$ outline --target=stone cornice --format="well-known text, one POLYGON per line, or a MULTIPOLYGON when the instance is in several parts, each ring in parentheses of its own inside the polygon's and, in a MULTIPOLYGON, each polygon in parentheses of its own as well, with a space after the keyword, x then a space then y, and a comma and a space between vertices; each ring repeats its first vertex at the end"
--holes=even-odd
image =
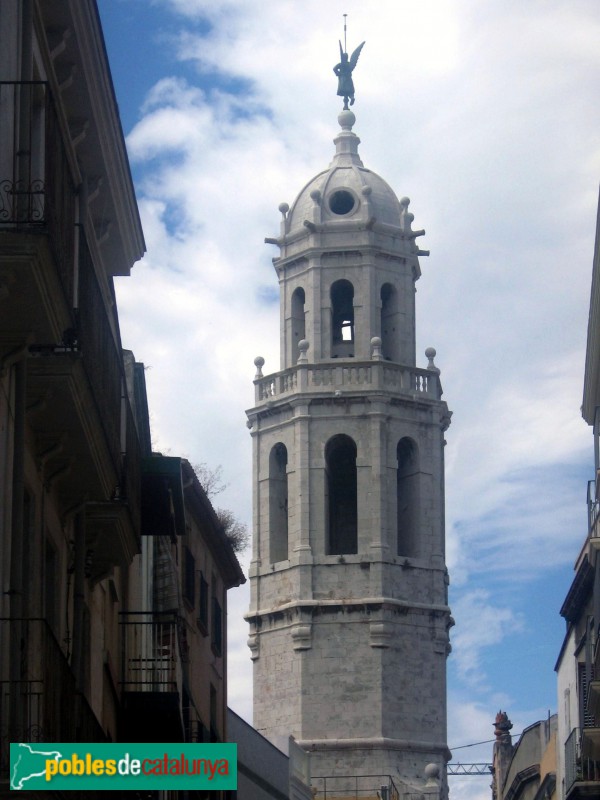
POLYGON ((411 610, 423 611, 443 615, 450 615, 450 607, 444 604, 414 602, 381 596, 376 597, 341 599, 325 599, 319 600, 315 599, 295 600, 276 606, 257 609, 245 615, 245 619, 249 620, 264 616, 279 614, 296 609, 311 611, 321 608, 336 609, 371 607, 376 606, 381 608, 402 610, 407 612, 411 610))
POLYGON ((313 750, 339 750, 363 748, 368 749, 410 751, 430 753, 436 752, 442 754, 447 761, 451 759, 451 753, 446 743, 421 741, 413 739, 394 739, 386 737, 375 737, 371 738, 339 739, 297 739, 296 743, 301 747, 309 752, 313 750))

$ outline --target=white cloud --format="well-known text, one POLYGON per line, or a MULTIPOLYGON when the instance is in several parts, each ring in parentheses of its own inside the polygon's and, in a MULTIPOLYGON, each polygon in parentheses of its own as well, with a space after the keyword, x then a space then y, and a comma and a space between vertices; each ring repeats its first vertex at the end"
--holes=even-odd
MULTIPOLYGON (((265 289, 278 290, 270 260, 276 252, 262 242, 279 231, 278 202, 291 202, 304 183, 331 160, 339 105, 332 71, 344 12, 349 14, 349 48, 367 39, 356 73, 356 127, 364 163, 384 176, 400 196, 411 195, 416 227, 428 228, 421 246, 432 249, 417 287, 418 364, 426 346, 435 345, 453 423, 447 434, 448 553, 453 583, 457 587, 456 616, 467 614, 474 624, 458 630, 452 642, 462 684, 452 696, 475 682, 482 694, 478 705, 453 702, 449 737, 492 729, 496 692, 487 684, 481 655, 506 648, 509 634, 526 626, 526 610, 500 605, 470 583, 474 576, 493 572, 507 590, 549 566, 569 568, 584 533, 583 485, 576 485, 591 456, 591 437, 579 414, 600 154, 597 91, 600 27, 595 0, 543 3, 454 1, 405 4, 379 0, 376 14, 358 0, 336 3, 265 0, 258 15, 255 3, 163 0, 182 16, 177 45, 188 76, 167 75, 149 93, 139 122, 126 140, 136 172, 148 255, 118 287, 123 340, 146 364, 154 437, 161 448, 222 467, 231 485, 222 502, 250 521, 250 440, 243 411, 253 404, 254 356, 267 358, 265 372, 279 369, 278 304, 265 302, 265 289), (207 88, 206 75, 219 73, 218 87, 207 88), (198 68, 199 86, 192 85, 190 64, 198 68), (246 93, 226 93, 231 80, 246 93)), ((242 615, 248 605, 246 589, 233 592, 230 602, 230 696, 236 709, 249 714, 250 664, 242 615)), ((465 786, 461 796, 473 800, 484 795, 465 786)), ((517 713, 530 713, 522 697, 517 713)))
POLYGON ((502 644, 507 637, 523 631, 524 623, 523 618, 508 607, 500 607, 491 603, 489 593, 480 589, 467 591, 455 602, 453 612, 456 617, 464 621, 453 636, 453 655, 460 678, 466 685, 480 690, 484 684, 486 679, 482 669, 483 651, 494 645, 502 644))

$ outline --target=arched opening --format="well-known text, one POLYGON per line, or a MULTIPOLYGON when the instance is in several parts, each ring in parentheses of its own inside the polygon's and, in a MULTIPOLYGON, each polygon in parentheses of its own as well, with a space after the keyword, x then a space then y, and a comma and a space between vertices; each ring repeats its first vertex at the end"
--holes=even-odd
POLYGON ((381 326, 382 354, 385 360, 399 361, 398 343, 399 333, 399 326, 397 300, 397 292, 393 285, 386 283, 381 287, 381 326))
POLYGON ((269 507, 270 561, 275 562, 284 560, 288 558, 288 485, 287 470, 288 456, 286 447, 281 443, 277 443, 271 450, 269 457, 269 507))
POLYGON ((327 498, 327 554, 357 554, 357 492, 356 443, 347 435, 337 435, 327 443, 325 451, 327 498))
POLYGON ((299 287, 293 292, 291 300, 292 326, 292 347, 293 363, 297 362, 300 355, 298 344, 302 339, 305 339, 305 294, 304 289, 299 287))
POLYGON ((397 549, 399 555, 408 556, 418 556, 419 540, 418 534, 419 524, 419 475, 418 452, 416 444, 410 438, 402 438, 397 445, 397 549))
POLYGON ((332 324, 332 341, 331 354, 333 358, 340 357, 354 357, 354 309, 353 305, 354 291, 353 285, 348 280, 338 280, 331 286, 332 324))

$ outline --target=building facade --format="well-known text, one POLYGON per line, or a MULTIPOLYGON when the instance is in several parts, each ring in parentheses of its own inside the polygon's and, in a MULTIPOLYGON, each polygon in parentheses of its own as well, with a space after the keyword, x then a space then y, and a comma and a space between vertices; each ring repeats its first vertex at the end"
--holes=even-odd
POLYGON ((2 765, 5 778, 7 741, 96 741, 118 737, 118 699, 112 688, 119 662, 118 612, 128 594, 127 570, 140 546, 140 470, 142 443, 136 423, 133 397, 128 391, 114 297, 113 276, 126 274, 144 251, 144 243, 95 2, 36 3, 29 0, 6 0, 0 14, 0 358, 0 596, 2 765))
POLYGON ((238 785, 236 797, 246 800, 313 800, 314 796, 309 786, 310 780, 310 755, 300 748, 290 736, 286 753, 276 747, 230 709, 228 709, 228 733, 230 740, 237 744, 238 771, 238 785))
POLYGON ((346 791, 346 777, 367 797, 384 787, 390 798, 417 791, 438 797, 446 795, 446 667, 451 619, 447 601, 444 531, 444 433, 450 420, 432 350, 427 350, 428 366, 415 366, 415 282, 420 277, 419 251, 407 197, 399 200, 386 182, 361 163, 352 111, 342 111, 333 163, 305 186, 291 206, 280 204, 280 236, 266 241, 279 248, 274 263, 280 286, 281 371, 263 376, 264 359, 256 358, 255 407, 247 412, 253 442, 254 522, 249 643, 254 664, 254 726, 272 741, 285 741, 290 734, 311 754, 313 786, 320 792, 346 791))
POLYGON ((187 461, 152 454, 143 365, 122 349, 113 278, 126 275, 144 252, 144 241, 95 0, 52 2, 3 0, 0 14, 0 426, 0 796, 9 796, 9 742, 220 741, 226 738, 226 591, 244 581, 240 566, 209 501, 187 461))
POLYGON ((560 611, 566 622, 566 633, 556 666, 558 690, 558 723, 557 780, 560 800, 571 800, 600 796, 600 671, 600 648, 599 641, 600 619, 600 385, 600 206, 599 202, 592 276, 582 411, 583 418, 592 427, 594 454, 594 478, 588 482, 587 492, 588 514, 587 532, 575 565, 575 575, 560 611))
POLYGON ((505 712, 501 712, 496 716, 492 775, 492 800, 554 800, 556 796, 556 759, 557 715, 552 715, 527 727, 521 734, 516 744, 513 745, 510 730, 512 726, 505 712))
POLYGON ((227 590, 245 582, 245 578, 217 515, 188 460, 156 454, 142 460, 142 552, 132 566, 134 592, 130 593, 129 605, 120 615, 123 661, 121 738, 125 741, 222 742, 227 741, 227 653, 226 642, 227 590))

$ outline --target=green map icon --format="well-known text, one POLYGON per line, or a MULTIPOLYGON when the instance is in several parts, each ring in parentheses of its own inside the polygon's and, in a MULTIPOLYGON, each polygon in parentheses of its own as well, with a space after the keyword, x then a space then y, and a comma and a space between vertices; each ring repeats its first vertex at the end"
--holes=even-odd
POLYGON ((44 750, 40 749, 45 746, 41 743, 38 749, 34 749, 32 745, 24 743, 11 744, 11 763, 10 786, 10 790, 21 790, 28 789, 27 781, 33 778, 45 777, 47 759, 53 759, 57 761, 63 756, 59 751, 44 750), (18 748, 16 754, 14 748, 18 748))

